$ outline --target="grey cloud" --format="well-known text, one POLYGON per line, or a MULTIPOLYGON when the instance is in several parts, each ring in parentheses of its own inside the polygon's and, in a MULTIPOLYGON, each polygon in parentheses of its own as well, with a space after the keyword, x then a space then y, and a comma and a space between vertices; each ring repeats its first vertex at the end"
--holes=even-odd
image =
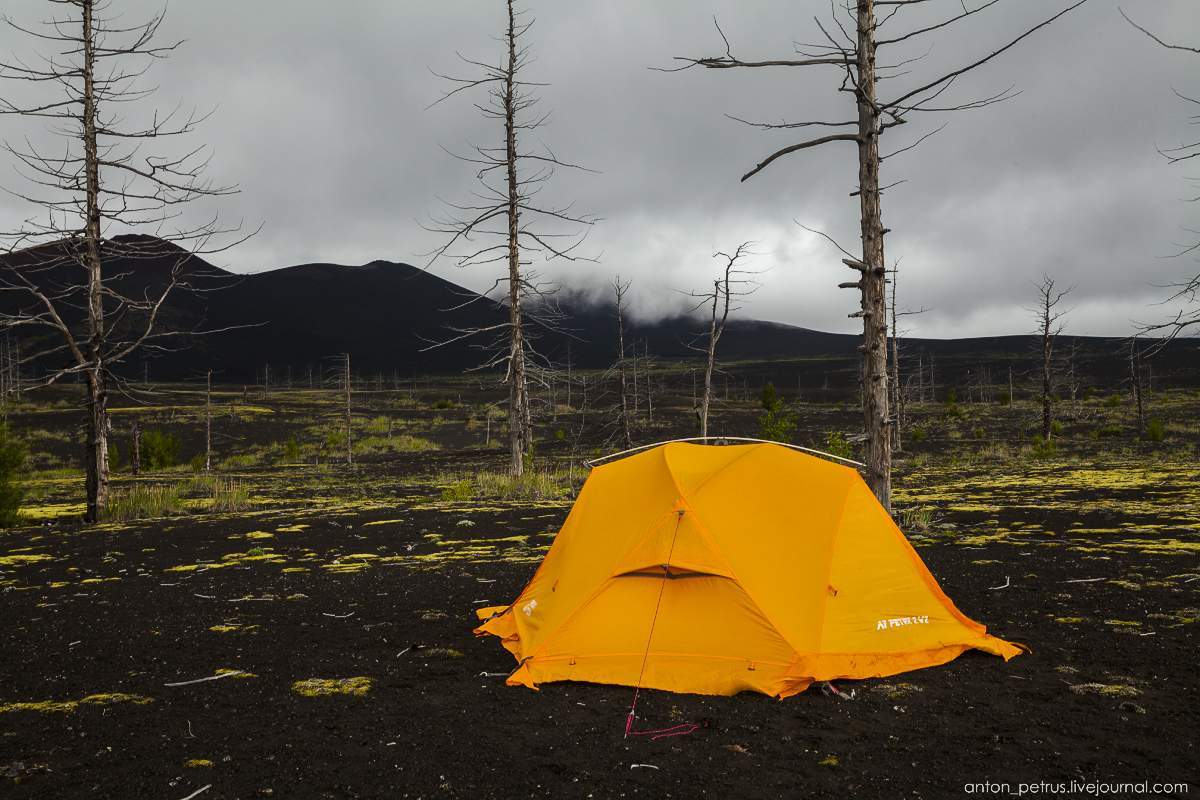
MULTIPOLYGON (((682 291, 703 284, 713 270, 712 251, 755 239, 764 287, 745 302, 744 314, 829 330, 852 331, 853 295, 835 288, 846 272, 835 249, 794 222, 821 229, 853 249, 858 224, 853 147, 836 145, 785 158, 743 185, 737 178, 771 150, 795 139, 789 132, 757 132, 724 118, 725 113, 757 119, 849 119, 848 99, 832 90, 830 72, 777 70, 654 72, 677 55, 711 54, 722 48, 711 21, 717 15, 739 54, 749 57, 788 54, 794 40, 814 40, 813 16, 829 12, 824 1, 614 0, 602 3, 529 3, 535 17, 533 78, 550 81, 543 103, 555 112, 544 139, 565 157, 600 170, 600 175, 560 175, 553 192, 604 218, 588 240, 603 262, 541 269, 561 282, 598 291, 618 272, 635 279, 636 309, 646 315, 678 309, 682 291)), ((1033 281, 1045 271, 1076 287, 1070 331, 1114 335, 1154 313, 1155 287, 1193 264, 1158 258, 1194 219, 1181 170, 1166 166, 1153 147, 1183 139, 1189 110, 1171 94, 1171 87, 1197 92, 1195 59, 1158 49, 1122 21, 1112 0, 1094 0, 954 87, 956 98, 983 96, 1013 85, 1022 93, 1005 104, 949 117, 946 130, 884 166, 886 180, 907 179, 885 196, 889 258, 902 258, 901 304, 933 309, 906 325, 917 335, 960 336, 1025 331, 1033 281)), ((500 2, 256 2, 210 0, 171 5, 163 35, 189 39, 175 57, 154 67, 160 102, 219 108, 202 135, 214 148, 213 177, 240 182, 243 194, 220 203, 224 216, 267 223, 262 235, 223 257, 225 265, 247 271, 317 260, 358 263, 377 258, 414 261, 435 243, 417 224, 439 209, 437 197, 464 198, 472 189, 471 170, 441 151, 496 138, 465 100, 427 108, 445 86, 430 72, 459 72, 455 51, 486 60, 496 57, 500 2)), ((1008 0, 941 38, 915 72, 933 75, 1004 41, 1055 3, 1008 0)), ((1180 38, 1200 42, 1200 7, 1190 0, 1128 0, 1123 7, 1140 22, 1180 38)), ((884 151, 898 149, 939 123, 932 117, 891 134, 884 151)), ((439 265, 435 271, 478 289, 491 283, 488 274, 439 265)), ((18 20, 41 18, 45 2, 8 0, 5 11, 18 20)), ((119 4, 130 19, 156 8, 157 3, 133 0, 119 4)), ((4 32, 0 52, 28 52, 30 44, 4 32)), ((11 198, 3 198, 0 215, 10 220, 23 211, 11 198)))

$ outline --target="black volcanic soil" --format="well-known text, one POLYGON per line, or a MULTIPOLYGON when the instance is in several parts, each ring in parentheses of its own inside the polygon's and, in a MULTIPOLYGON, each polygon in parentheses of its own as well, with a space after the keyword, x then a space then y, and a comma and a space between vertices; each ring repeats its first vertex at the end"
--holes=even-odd
MULTIPOLYGON (((920 548, 921 555, 963 611, 1034 651, 1009 663, 979 653, 907 675, 840 685, 857 693, 851 702, 811 691, 782 702, 749 693, 726 699, 644 692, 638 709, 646 728, 700 721, 696 734, 658 741, 622 739, 631 689, 566 683, 535 691, 503 685, 513 659, 493 640, 472 637, 473 608, 513 598, 567 508, 438 503, 436 490, 413 489, 390 505, 224 517, 183 518, 106 531, 36 528, 0 534, 5 553, 29 549, 51 557, 5 569, 0 636, 0 703, 77 700, 92 694, 120 692, 152 698, 153 702, 82 705, 70 712, 23 710, 0 713, 0 794, 7 798, 183 798, 210 784, 201 798, 518 797, 957 797, 967 782, 1068 782, 1072 780, 1194 781, 1196 777, 1197 642, 1195 622, 1153 618, 1152 612, 1196 605, 1195 556, 1129 552, 1119 564, 1079 560, 1063 550, 934 542, 920 548), (313 678, 372 678, 365 696, 305 697, 292 690, 293 682, 313 678), (1130 697, 1075 692, 1068 687, 1088 683, 1127 686, 1130 697), (1115 578, 1132 570, 1143 577, 1136 592, 1102 581, 1066 583, 1083 578, 1115 578), (255 674, 171 688, 163 684, 212 676, 222 667, 255 674), (1137 631, 1126 634, 1104 620, 1138 621, 1137 631), (990 590, 994 575, 1008 574, 1009 588, 990 590), (169 569, 227 561, 234 566, 169 569)), ((1047 528, 1071 521, 1040 517, 1047 528)))

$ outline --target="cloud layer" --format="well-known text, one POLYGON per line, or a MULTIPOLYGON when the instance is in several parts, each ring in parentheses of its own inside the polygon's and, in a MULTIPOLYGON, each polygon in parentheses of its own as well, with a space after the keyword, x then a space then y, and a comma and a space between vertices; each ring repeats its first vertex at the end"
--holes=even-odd
MULTIPOLYGON (((677 56, 715 55, 724 47, 711 22, 717 16, 739 57, 787 57, 796 42, 818 39, 812 16, 828 17, 827 3, 753 0, 613 0, 603 3, 531 3, 533 61, 527 77, 551 83, 540 91, 554 117, 540 135, 557 153, 600 174, 559 174, 549 193, 603 218, 588 240, 600 263, 540 267, 543 275, 597 292, 617 273, 634 278, 635 307, 643 316, 681 307, 685 291, 706 285, 716 268, 712 253, 753 239, 763 287, 744 303, 744 314, 827 330, 854 331, 852 293, 833 288, 849 275, 834 248, 796 223, 824 231, 853 250, 858 226, 853 145, 838 143, 782 159, 745 184, 737 179, 765 155, 805 134, 755 131, 724 115, 774 121, 853 118, 850 96, 836 91, 837 68, 658 72, 677 56)), ((1155 313, 1161 285, 1195 265, 1161 258, 1195 221, 1182 170, 1169 167, 1154 150, 1186 138, 1188 111, 1171 89, 1200 93, 1195 58, 1159 49, 1122 20, 1111 0, 1093 1, 954 86, 955 98, 986 96, 1013 85, 1020 95, 992 108, 917 121, 885 137, 884 152, 901 148, 946 120, 946 130, 885 164, 885 182, 906 180, 884 195, 889 258, 901 259, 901 305, 931 309, 905 326, 926 337, 1020 333, 1032 328, 1033 282, 1046 272, 1075 287, 1069 332, 1119 335, 1155 313)), ((208 0, 170 6, 162 36, 188 39, 176 55, 152 69, 160 106, 217 107, 201 138, 214 147, 213 177, 239 183, 243 193, 220 203, 224 217, 266 224, 259 237, 221 258, 232 269, 251 271, 311 261, 361 263, 378 258, 414 262, 438 242, 418 225, 440 210, 438 198, 463 199, 474 189, 472 171, 442 151, 498 140, 465 97, 427 109, 446 86, 432 72, 461 72, 455 52, 489 62, 498 59, 502 4, 475 0, 254 3, 208 0)), ((896 53, 897 60, 927 53, 910 74, 882 84, 884 94, 972 60, 1066 2, 1003 1, 960 26, 896 53)), ((1129 0, 1124 7, 1139 22, 1181 40, 1200 42, 1200 7, 1190 0, 1129 0)), ((44 18, 50 4, 33 0, 8 0, 5 12, 22 23, 44 18)), ((478 289, 491 284, 487 269, 460 271, 443 263, 434 271, 478 289)), ((31 53, 35 45, 10 31, 0 33, 0 53, 31 53)), ((40 128, 5 119, 4 137, 47 138, 40 128)), ((29 211, 7 195, 0 206, 6 228, 29 211)), ((157 4, 134 0, 119 4, 130 21, 154 10, 157 4)), ((19 185, 7 164, 0 164, 0 185, 19 185)), ((897 33, 922 24, 914 8, 912 22, 896 21, 897 33)))

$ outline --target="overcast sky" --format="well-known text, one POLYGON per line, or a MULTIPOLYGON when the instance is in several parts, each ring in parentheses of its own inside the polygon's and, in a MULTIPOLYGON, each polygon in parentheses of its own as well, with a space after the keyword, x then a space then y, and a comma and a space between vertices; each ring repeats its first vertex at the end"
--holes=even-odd
MULTIPOLYGON (((724 116, 772 120, 853 119, 850 95, 836 92, 836 69, 656 72, 680 55, 717 55, 723 47, 711 21, 718 17, 738 57, 789 57, 796 41, 816 41, 813 15, 829 16, 825 0, 560 0, 526 5, 536 15, 528 80, 546 81, 542 103, 555 113, 540 137, 562 157, 598 170, 597 174, 558 174, 547 195, 603 218, 587 241, 600 263, 547 266, 540 271, 568 285, 599 288, 617 273, 634 279, 635 308, 644 316, 680 306, 681 291, 709 284, 716 268, 711 253, 754 239, 763 286, 740 313, 824 330, 853 332, 856 297, 835 284, 850 277, 836 250, 796 223, 823 230, 854 251, 859 223, 854 145, 842 142, 786 157, 744 184, 738 178, 768 153, 800 138, 795 131, 758 132, 724 116)), ((1044 272, 1075 288, 1066 329, 1078 334, 1120 334, 1158 314, 1159 284, 1195 270, 1194 262, 1162 259, 1200 223, 1182 168, 1168 166, 1156 150, 1196 136, 1173 89, 1200 95, 1200 57, 1160 49, 1120 18, 1115 0, 1094 0, 954 86, 954 98, 970 99, 1014 86, 1018 97, 983 110, 920 118, 883 138, 888 153, 947 121, 946 130, 884 165, 884 183, 906 180, 883 197, 889 260, 901 258, 900 305, 931 309, 905 324, 916 335, 950 337, 1030 331, 1034 283, 1044 272)), ((499 140, 465 96, 427 109, 446 87, 432 72, 462 73, 456 54, 498 62, 501 0, 359 0, 337 3, 302 0, 175 0, 161 34, 188 40, 173 57, 152 69, 158 104, 217 108, 197 141, 213 145, 212 177, 240 184, 242 194, 219 202, 223 216, 265 226, 260 236, 214 261, 241 272, 319 261, 358 264, 379 258, 414 263, 437 242, 419 225, 440 210, 439 198, 465 200, 473 188, 473 171, 442 151, 499 140)), ((1002 0, 996 6, 894 55, 895 60, 930 53, 882 94, 969 62, 1065 4, 1066 0, 1002 0)), ((1127 14, 1170 39, 1200 45, 1200 4, 1193 0, 1123 0, 1127 14)), ((479 290, 491 284, 491 272, 440 264, 436 273, 479 290)), ((5 12, 23 23, 46 17, 48 2, 4 0, 5 12)), ((32 42, 0 31, 0 55, 33 53, 32 42)), ((161 5, 141 0, 116 1, 131 22, 161 5)), ((6 228, 29 211, 7 195, 0 202, 6 228)), ((914 10, 891 25, 898 34, 931 19, 914 10)), ((5 139, 31 133, 18 122, 0 117, 5 139)), ((0 185, 19 186, 10 164, 0 163, 0 185)), ((960 0, 932 2, 952 13, 960 0)))

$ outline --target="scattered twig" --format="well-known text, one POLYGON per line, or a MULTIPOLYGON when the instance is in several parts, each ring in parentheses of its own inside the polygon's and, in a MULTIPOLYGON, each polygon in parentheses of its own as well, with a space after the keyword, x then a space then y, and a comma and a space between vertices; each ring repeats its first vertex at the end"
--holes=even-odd
POLYGON ((1064 581, 1064 583, 1085 583, 1098 582, 1103 581, 1108 579, 1104 578, 1090 578, 1088 579, 1076 579, 1064 581))
POLYGON ((194 593, 195 597, 203 599, 218 599, 214 596, 204 595, 202 594, 194 593))
POLYGON ((322 612, 322 616, 338 619, 346 619, 355 615, 356 612, 352 611, 347 614, 341 615, 326 612, 322 612))
POLYGON ((411 644, 410 646, 405 648, 397 653, 395 657, 399 657, 410 651, 412 648, 411 644))
POLYGON ((186 796, 181 800, 191 800, 201 794, 210 789, 212 785, 208 784, 186 796))
POLYGON ((659 770, 659 767, 651 764, 631 764, 630 767, 631 769, 640 768, 648 768, 656 770, 659 770))
POLYGON ((1010 577, 1007 575, 1004 584, 998 586, 990 587, 986 587, 990 590, 999 590, 1009 588, 1011 584, 1010 577))
POLYGON ((192 738, 196 738, 193 732, 192 727, 190 720, 187 720, 188 737, 192 738))
POLYGON ((195 684, 203 682, 238 676, 246 674, 244 671, 238 670, 222 673, 206 677, 181 682, 165 683, 164 686, 169 687, 177 687, 195 684))
POLYGON ((500 672, 490 672, 484 671, 479 673, 479 677, 505 677, 510 673, 500 672))

